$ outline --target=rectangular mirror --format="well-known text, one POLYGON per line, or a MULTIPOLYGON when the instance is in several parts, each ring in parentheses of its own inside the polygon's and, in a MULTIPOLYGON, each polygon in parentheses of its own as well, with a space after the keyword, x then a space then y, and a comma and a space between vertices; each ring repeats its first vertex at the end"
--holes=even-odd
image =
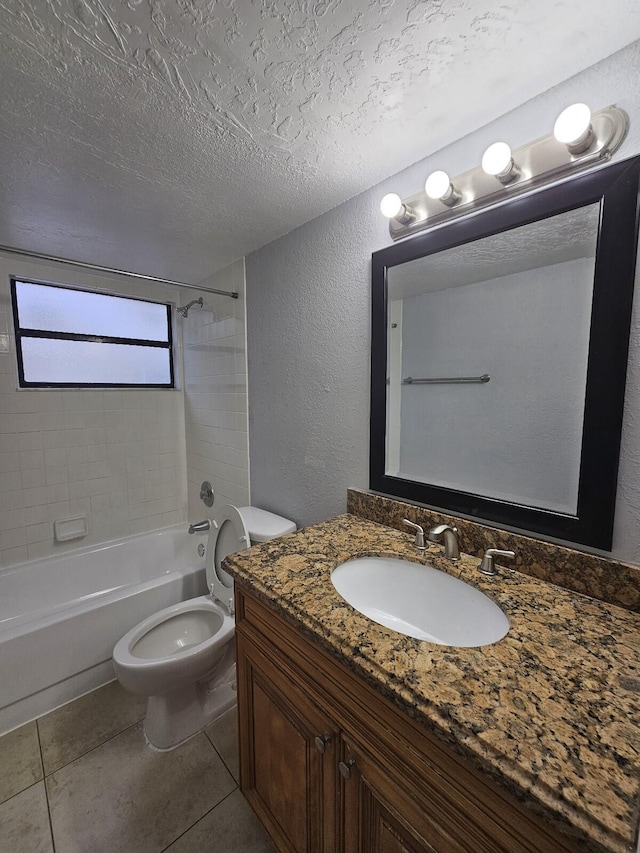
POLYGON ((611 547, 618 458, 637 239, 637 188, 640 157, 455 222, 373 255, 371 489, 600 548, 611 547))

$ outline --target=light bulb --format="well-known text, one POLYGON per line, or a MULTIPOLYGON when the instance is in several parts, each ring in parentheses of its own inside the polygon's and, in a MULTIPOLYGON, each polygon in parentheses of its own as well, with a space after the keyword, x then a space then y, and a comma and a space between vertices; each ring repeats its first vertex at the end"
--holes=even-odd
POLYGON ((435 200, 444 200, 450 196, 453 189, 448 175, 445 171, 437 170, 430 174, 427 179, 425 185, 425 191, 428 196, 435 200))
POLYGON ((413 222, 416 218, 416 213, 414 209, 404 203, 397 193, 389 193, 383 197, 380 206, 380 210, 385 217, 396 220, 403 225, 407 225, 413 222))
POLYGON ((399 212, 400 213, 403 207, 403 204, 400 196, 395 193, 390 193, 384 196, 380 204, 380 209, 383 215, 388 218, 395 218, 399 212))
POLYGON ((487 174, 498 177, 508 175, 513 166, 513 161, 510 146, 504 142, 496 142, 488 147, 484 153, 482 159, 482 168, 487 174))
POLYGON ((430 173, 425 183, 425 192, 429 198, 438 200, 448 207, 453 207, 460 201, 462 197, 460 193, 451 182, 447 173, 441 170, 430 173))
POLYGON ((554 126, 554 136, 560 142, 566 145, 570 153, 580 153, 589 147, 593 138, 593 133, 591 123, 591 110, 585 103, 576 103, 566 108, 558 117, 554 126))

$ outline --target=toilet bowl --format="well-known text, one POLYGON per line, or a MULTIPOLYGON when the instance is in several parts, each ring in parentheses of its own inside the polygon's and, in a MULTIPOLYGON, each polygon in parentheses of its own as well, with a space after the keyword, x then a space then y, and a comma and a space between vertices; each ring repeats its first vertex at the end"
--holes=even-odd
POLYGON ((211 519, 206 552, 206 574, 210 594, 178 603, 156 613, 137 624, 118 641, 112 654, 116 676, 126 691, 149 696, 144 724, 147 743, 159 750, 171 749, 203 728, 235 704, 236 698, 233 599, 233 579, 221 567, 222 561, 230 554, 297 529, 293 522, 258 508, 225 506, 211 519))

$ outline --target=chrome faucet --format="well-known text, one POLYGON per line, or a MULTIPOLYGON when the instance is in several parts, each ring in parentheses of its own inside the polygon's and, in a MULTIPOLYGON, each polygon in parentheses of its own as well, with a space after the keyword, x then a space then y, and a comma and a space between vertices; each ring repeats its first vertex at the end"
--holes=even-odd
POLYGON ((478 571, 487 576, 495 576, 497 573, 494 563, 494 557, 500 557, 510 559, 516 558, 515 552, 510 550, 504 550, 493 548, 485 549, 481 562, 477 567, 478 571))
POLYGON ((435 542, 439 542, 443 541, 444 545, 444 557, 457 562, 460 558, 459 545, 457 536, 458 532, 457 528, 451 526, 446 524, 441 524, 432 528, 429 532, 429 540, 435 542))
POLYGON ((200 532, 205 532, 210 530, 211 524, 209 520, 205 519, 204 521, 197 523, 189 525, 188 532, 190 534, 194 534, 200 532))
POLYGON ((403 523, 411 528, 416 530, 416 536, 414 544, 415 547, 420 550, 425 550, 424 536, 424 532, 423 527, 407 519, 403 519, 403 523))

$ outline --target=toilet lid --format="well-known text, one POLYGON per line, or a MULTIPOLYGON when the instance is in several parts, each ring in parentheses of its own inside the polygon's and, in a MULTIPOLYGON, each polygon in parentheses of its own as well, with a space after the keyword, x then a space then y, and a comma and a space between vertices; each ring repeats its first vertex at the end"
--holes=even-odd
POLYGON ((249 547, 250 543, 248 531, 240 514, 235 506, 227 505, 221 508, 212 521, 207 543, 206 562, 206 577, 208 587, 215 599, 228 606, 230 601, 233 597, 233 578, 221 568, 222 561, 229 555, 249 547))

